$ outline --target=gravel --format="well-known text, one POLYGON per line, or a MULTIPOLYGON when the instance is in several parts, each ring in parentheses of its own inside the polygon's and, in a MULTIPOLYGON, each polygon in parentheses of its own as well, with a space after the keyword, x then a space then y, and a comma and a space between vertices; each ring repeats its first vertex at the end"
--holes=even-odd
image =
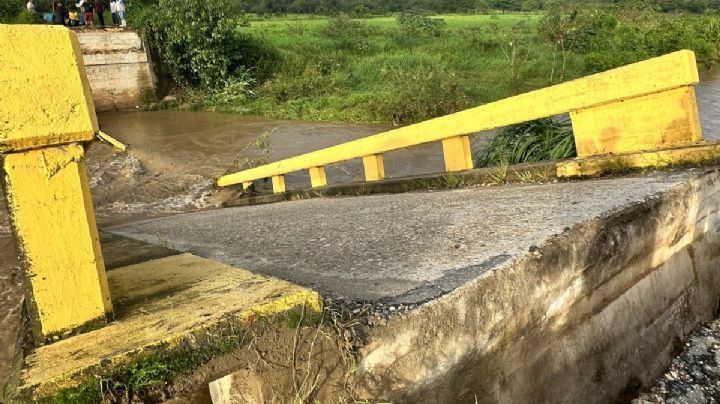
POLYGON ((676 404, 720 403, 720 318, 710 323, 697 329, 686 341, 683 351, 672 363, 670 367, 662 377, 658 379, 652 387, 634 400, 633 404, 661 403, 676 404))

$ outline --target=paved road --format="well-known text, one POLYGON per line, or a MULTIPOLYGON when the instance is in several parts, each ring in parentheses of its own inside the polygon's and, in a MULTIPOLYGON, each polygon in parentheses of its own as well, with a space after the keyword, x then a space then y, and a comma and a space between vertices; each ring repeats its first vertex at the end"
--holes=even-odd
POLYGON ((691 176, 692 172, 655 174, 647 176, 541 185, 524 185, 347 198, 317 199, 201 212, 158 219, 110 228, 113 233, 218 260, 228 264, 314 287, 326 296, 393 303, 420 303, 446 293, 488 271, 526 253, 533 247, 573 226, 679 185, 691 176))

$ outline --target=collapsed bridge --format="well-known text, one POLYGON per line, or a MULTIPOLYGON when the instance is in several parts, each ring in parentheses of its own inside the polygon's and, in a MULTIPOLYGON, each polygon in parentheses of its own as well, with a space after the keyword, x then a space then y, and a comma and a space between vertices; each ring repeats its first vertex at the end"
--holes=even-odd
MULTIPOLYGON (((276 373, 256 369, 242 352, 284 352, 288 373, 300 371, 293 343, 305 337, 304 320, 337 309, 357 314, 352 361, 337 355, 314 366, 317 383, 311 391, 325 398, 344 394, 337 380, 348 380, 358 398, 404 402, 606 402, 637 381, 648 383, 666 366, 676 345, 699 323, 710 319, 718 302, 718 171, 714 168, 686 169, 606 179, 551 182, 554 177, 591 175, 617 166, 654 168, 716 162, 717 145, 702 141, 693 88, 698 82, 693 53, 681 52, 224 177, 217 184, 250 186, 253 181, 270 177, 277 195, 289 198, 299 194, 284 192, 284 174, 308 169, 314 193, 330 192, 324 166, 362 157, 368 184, 355 185, 359 189, 416 188, 421 179, 385 179, 382 153, 429 142, 442 141, 448 175, 482 184, 489 170, 474 170, 466 136, 472 132, 570 111, 580 159, 507 169, 512 174, 531 169, 545 183, 302 201, 203 212, 106 228, 102 247, 94 220, 81 147, 98 133, 92 99, 74 34, 58 27, 0 27, 0 59, 6 67, 0 76, 2 102, 0 136, 7 199, 28 285, 28 302, 35 345, 22 360, 9 396, 11 400, 43 399, 82 392, 97 379, 114 381, 91 390, 105 395, 117 393, 112 386, 127 383, 127 370, 158 363, 164 365, 163 397, 188 395, 211 387, 216 403, 234 395, 257 401, 271 393, 309 397, 297 377, 282 389, 276 373), (16 45, 33 54, 31 37, 57 37, 56 63, 34 64, 32 69, 12 57, 16 45), (15 97, 20 86, 52 79, 67 82, 62 88, 82 88, 84 92, 58 92, 47 98, 15 97), (106 265, 101 250, 120 246, 149 253, 123 265, 106 265), (288 331, 263 329, 279 318, 296 325, 288 331), (243 389, 250 380, 261 386, 256 392, 243 389), (250 333, 263 336, 247 341, 240 337, 250 333), (176 382, 191 374, 192 383, 176 382)), ((310 364, 315 340, 310 332, 307 356, 310 364)))

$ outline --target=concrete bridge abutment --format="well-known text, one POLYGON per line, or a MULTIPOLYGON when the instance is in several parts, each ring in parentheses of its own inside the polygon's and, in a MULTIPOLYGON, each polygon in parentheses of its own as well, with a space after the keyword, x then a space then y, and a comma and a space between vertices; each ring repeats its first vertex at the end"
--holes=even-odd
POLYGON ((395 402, 520 403, 605 403, 648 385, 665 370, 687 336, 696 326, 715 317, 720 291, 720 173, 713 171, 694 178, 669 191, 566 230, 539 247, 505 265, 489 271, 451 293, 373 331, 368 344, 361 351, 358 380, 367 397, 395 402))

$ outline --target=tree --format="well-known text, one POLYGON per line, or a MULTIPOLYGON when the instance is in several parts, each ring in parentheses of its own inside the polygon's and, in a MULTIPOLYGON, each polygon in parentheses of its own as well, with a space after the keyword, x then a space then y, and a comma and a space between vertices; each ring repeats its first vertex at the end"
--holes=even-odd
POLYGON ((489 3, 490 7, 494 9, 500 10, 504 12, 518 10, 522 9, 522 0, 490 0, 489 3))
POLYGON ((566 65, 568 52, 568 38, 575 25, 575 22, 578 16, 578 11, 575 5, 564 2, 556 2, 551 5, 548 12, 539 23, 538 28, 540 35, 549 41, 553 44, 553 65, 550 78, 551 83, 554 79, 555 69, 555 61, 558 49, 562 56, 562 64, 560 78, 561 82, 564 78, 564 73, 566 65))

